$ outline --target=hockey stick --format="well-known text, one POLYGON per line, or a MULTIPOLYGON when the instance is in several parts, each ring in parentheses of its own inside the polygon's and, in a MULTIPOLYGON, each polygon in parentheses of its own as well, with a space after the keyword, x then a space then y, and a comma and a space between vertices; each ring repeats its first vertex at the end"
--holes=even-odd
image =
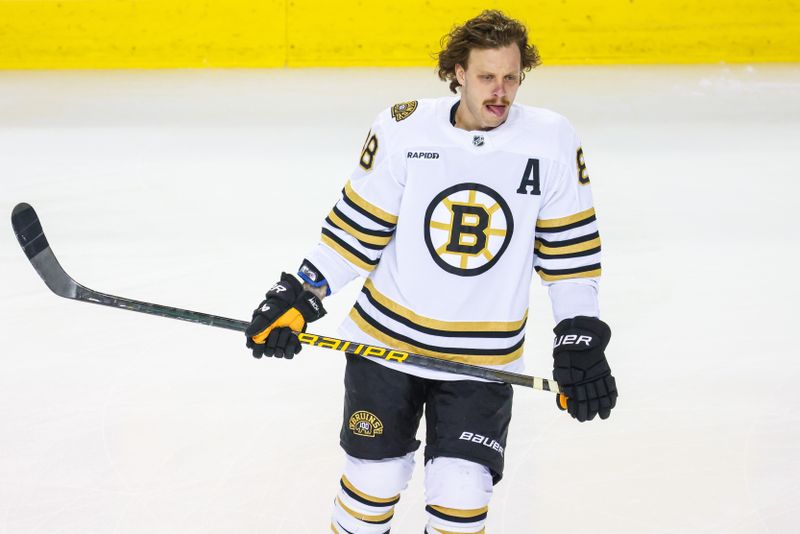
MULTIPOLYGON (((78 283, 65 272, 50 248, 37 214, 29 204, 21 203, 12 210, 12 225, 19 243, 34 268, 49 288, 56 294, 65 298, 180 320, 243 332, 249 323, 244 321, 110 295, 92 290, 78 283)), ((364 356, 370 356, 430 369, 459 374, 559 393, 558 384, 552 380, 478 366, 325 336, 309 333, 301 333, 297 336, 303 344, 364 356)))

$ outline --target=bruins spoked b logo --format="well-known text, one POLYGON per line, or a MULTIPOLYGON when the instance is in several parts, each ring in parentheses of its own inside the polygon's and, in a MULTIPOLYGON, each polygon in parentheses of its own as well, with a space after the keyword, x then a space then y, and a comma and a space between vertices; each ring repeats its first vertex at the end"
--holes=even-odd
POLYGON ((446 271, 461 276, 472 276, 480 274, 491 268, 499 259, 509 244, 513 231, 513 220, 511 212, 506 202, 497 192, 486 186, 474 183, 463 183, 448 188, 437 195, 427 208, 425 216, 425 242, 435 262, 446 271))

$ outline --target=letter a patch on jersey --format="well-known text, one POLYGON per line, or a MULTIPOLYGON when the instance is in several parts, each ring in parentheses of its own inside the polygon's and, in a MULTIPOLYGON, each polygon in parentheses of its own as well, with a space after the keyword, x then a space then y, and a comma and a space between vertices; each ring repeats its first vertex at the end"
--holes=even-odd
POLYGON ((509 244, 513 231, 513 219, 510 209, 504 200, 497 192, 486 186, 474 183, 463 183, 448 188, 438 194, 428 206, 425 217, 425 241, 428 249, 437 265, 447 272, 461 276, 472 276, 480 274, 491 268, 499 259, 509 244))

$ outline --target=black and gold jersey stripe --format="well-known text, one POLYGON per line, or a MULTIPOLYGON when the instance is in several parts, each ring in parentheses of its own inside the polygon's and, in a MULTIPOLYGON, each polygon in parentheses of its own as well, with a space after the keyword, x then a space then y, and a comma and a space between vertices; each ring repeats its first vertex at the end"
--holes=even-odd
POLYGON ((374 259, 370 258, 361 252, 357 250, 332 231, 323 227, 321 233, 321 241, 336 252, 346 260, 357 267, 366 271, 372 271, 378 263, 379 259, 374 259))
POLYGON ((524 335, 516 342, 512 346, 496 348, 445 347, 428 344, 393 330, 371 315, 356 301, 350 312, 349 317, 359 329, 387 346, 420 354, 458 362, 482 365, 501 365, 509 363, 519 358, 522 354, 525 339, 524 335))
POLYGON ((595 221, 596 217, 594 207, 569 216, 552 219, 537 219, 535 229, 537 233, 557 233, 587 225, 595 221))
POLYGON ((368 272, 372 271, 378 263, 382 251, 391 242, 398 218, 367 201, 354 190, 349 180, 342 191, 342 197, 329 213, 323 224, 321 242, 332 249, 348 262, 359 269, 368 272))
POLYGON ((372 280, 367 279, 361 292, 375 309, 390 318, 414 330, 428 334, 445 337, 463 337, 504 338, 515 337, 524 330, 527 319, 527 312, 521 320, 508 322, 486 321, 462 322, 436 320, 431 318, 420 315, 388 298, 376 289, 372 280))
POLYGON ((359 195, 352 187, 351 183, 348 181, 342 191, 342 197, 345 203, 356 211, 360 213, 374 222, 388 229, 394 229, 398 221, 398 217, 380 208, 369 202, 359 195))
POLYGON ((336 207, 334 207, 325 220, 331 226, 345 232, 357 240, 360 244, 366 248, 374 250, 382 250, 390 241, 394 231, 379 231, 366 228, 352 220, 336 207))
POLYGON ((591 265, 562 269, 548 269, 538 266, 534 268, 544 281, 554 281, 575 278, 582 278, 599 277, 601 274, 601 263, 596 263, 591 265))
POLYGON ((566 240, 552 241, 541 238, 537 238, 535 244, 535 253, 539 258, 546 259, 563 259, 587 256, 597 253, 601 251, 601 243, 598 231, 593 233, 566 240))

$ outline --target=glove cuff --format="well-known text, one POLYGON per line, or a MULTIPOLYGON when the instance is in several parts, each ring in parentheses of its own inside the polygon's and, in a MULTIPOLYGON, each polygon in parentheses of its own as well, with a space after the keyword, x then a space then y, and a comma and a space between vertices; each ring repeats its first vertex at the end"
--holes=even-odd
POLYGON ((310 323, 323 317, 327 313, 322 304, 321 300, 315 295, 309 291, 303 291, 292 306, 298 310, 306 321, 310 323))
POLYGON ((266 293, 266 299, 277 299, 286 303, 287 304, 292 304, 303 291, 302 285, 293 275, 283 272, 280 281, 274 284, 266 293))
POLYGON ((553 330, 555 335, 554 346, 554 354, 562 350, 579 351, 589 350, 598 348, 603 352, 610 341, 611 333, 610 328, 606 323, 595 317, 579 316, 562 320, 553 330))

